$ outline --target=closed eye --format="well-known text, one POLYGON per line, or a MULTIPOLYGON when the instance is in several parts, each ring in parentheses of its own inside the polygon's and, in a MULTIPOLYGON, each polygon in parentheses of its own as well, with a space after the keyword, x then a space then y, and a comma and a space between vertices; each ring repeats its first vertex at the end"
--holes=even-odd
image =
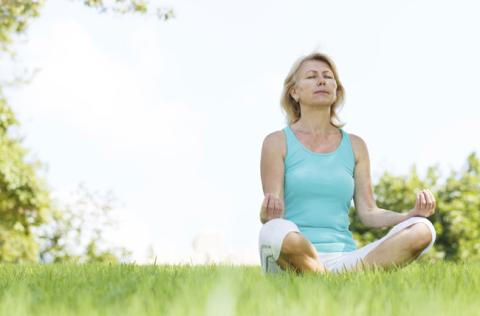
MULTIPOLYGON (((308 76, 307 79, 317 78, 316 77, 316 76, 308 76)), ((328 79, 333 79, 333 77, 331 76, 323 76, 328 79)))

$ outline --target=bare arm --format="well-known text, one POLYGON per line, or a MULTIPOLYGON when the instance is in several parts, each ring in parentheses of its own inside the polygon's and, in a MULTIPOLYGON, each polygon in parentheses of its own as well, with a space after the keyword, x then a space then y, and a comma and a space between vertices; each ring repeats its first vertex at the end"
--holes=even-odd
POLYGON ((368 227, 389 227, 397 224, 411 217, 416 216, 427 217, 434 214, 436 205, 435 198, 430 190, 423 190, 417 193, 415 206, 411 210, 406 213, 401 213, 383 209, 377 207, 374 197, 371 183, 370 170, 370 161, 367 147, 364 141, 358 136, 350 134, 350 137, 355 155, 356 164, 354 177, 355 179, 355 185, 354 202, 360 219, 363 224, 368 227))
POLYGON ((398 224, 409 217, 408 213, 400 213, 382 209, 377 207, 372 188, 370 172, 370 161, 367 147, 363 139, 355 135, 350 134, 350 137, 355 155, 356 164, 354 177, 355 181, 354 203, 361 221, 365 226, 377 228, 380 227, 389 227, 398 224))
POLYGON ((278 131, 268 135, 264 140, 262 147, 260 167, 261 169, 261 174, 262 186, 264 194, 264 200, 261 207, 260 218, 261 222, 264 223, 273 218, 278 218, 283 216, 284 206, 284 163, 285 143, 283 131, 278 131))

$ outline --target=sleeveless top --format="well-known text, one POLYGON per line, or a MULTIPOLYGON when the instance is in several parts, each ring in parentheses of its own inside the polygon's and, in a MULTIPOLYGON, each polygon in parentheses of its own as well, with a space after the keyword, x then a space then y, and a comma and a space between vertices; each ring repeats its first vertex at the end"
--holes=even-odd
POLYGON ((349 227, 350 223, 348 214, 354 192, 354 176, 355 158, 348 134, 341 129, 342 139, 336 150, 328 153, 316 153, 305 147, 297 138, 289 126, 283 129, 286 137, 287 151, 285 158, 284 189, 285 199, 285 207, 284 218, 293 222, 297 225, 300 231, 314 246, 318 252, 348 252, 356 249, 356 245, 349 227))

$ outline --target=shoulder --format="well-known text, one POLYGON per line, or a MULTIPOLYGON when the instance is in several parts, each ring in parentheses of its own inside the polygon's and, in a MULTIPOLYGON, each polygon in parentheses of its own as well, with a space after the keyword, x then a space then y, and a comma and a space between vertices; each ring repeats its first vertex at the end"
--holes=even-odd
POLYGON ((355 156, 355 158, 357 162, 363 158, 368 157, 368 150, 366 142, 359 136, 355 134, 349 133, 348 133, 352 146, 355 156))
POLYGON ((282 157, 284 157, 286 152, 286 142, 285 135, 282 129, 271 133, 267 135, 264 139, 263 144, 263 150, 274 151, 282 154, 282 157))

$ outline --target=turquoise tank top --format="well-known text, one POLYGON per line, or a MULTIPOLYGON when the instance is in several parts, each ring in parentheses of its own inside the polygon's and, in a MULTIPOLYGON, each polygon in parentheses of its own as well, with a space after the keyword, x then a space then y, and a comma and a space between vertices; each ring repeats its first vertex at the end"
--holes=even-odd
POLYGON ((285 200, 285 207, 284 218, 292 221, 298 226, 302 234, 314 245, 318 252, 348 252, 356 249, 356 245, 349 227, 350 223, 348 214, 354 192, 354 176, 355 158, 348 134, 341 129, 342 139, 340 144, 335 151, 327 153, 316 153, 305 147, 297 138, 289 126, 283 129, 286 137, 287 149, 285 160, 284 188, 285 200))

